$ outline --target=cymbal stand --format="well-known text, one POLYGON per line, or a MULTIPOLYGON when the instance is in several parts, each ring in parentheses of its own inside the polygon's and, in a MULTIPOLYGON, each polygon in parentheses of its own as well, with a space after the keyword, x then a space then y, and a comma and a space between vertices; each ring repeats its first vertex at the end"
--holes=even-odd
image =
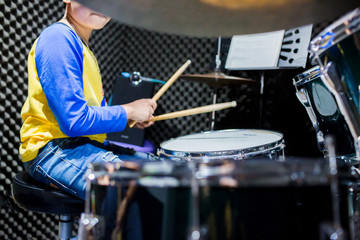
POLYGON ((264 96, 263 98, 264 92, 264 78, 265 72, 263 71, 261 72, 260 85, 260 92, 259 109, 259 127, 261 130, 262 126, 262 122, 263 108, 263 104, 264 98, 263 100, 264 96))
MULTIPOLYGON (((221 61, 220 57, 221 45, 221 36, 219 36, 218 39, 218 43, 217 54, 215 57, 215 64, 216 64, 215 68, 215 72, 220 72, 221 61)), ((215 121, 216 115, 215 117, 215 112, 214 110, 211 114, 210 125, 210 131, 213 131, 215 126, 215 121)), ((218 88, 216 87, 213 88, 212 99, 212 104, 216 104, 217 100, 217 98, 218 88)))
MULTIPOLYGON (((215 126, 215 111, 214 111, 212 112, 211 113, 210 127, 210 131, 213 131, 215 126)), ((212 98, 212 104, 216 104, 217 100, 217 98, 218 88, 214 87, 213 89, 212 98)))

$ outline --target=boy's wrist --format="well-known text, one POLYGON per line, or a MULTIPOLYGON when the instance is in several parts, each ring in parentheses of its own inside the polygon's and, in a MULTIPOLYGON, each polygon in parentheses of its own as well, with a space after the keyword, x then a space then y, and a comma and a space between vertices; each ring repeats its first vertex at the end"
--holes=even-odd
POLYGON ((126 104, 125 105, 121 105, 124 109, 126 113, 127 117, 127 119, 132 119, 133 115, 133 108, 130 106, 126 104))

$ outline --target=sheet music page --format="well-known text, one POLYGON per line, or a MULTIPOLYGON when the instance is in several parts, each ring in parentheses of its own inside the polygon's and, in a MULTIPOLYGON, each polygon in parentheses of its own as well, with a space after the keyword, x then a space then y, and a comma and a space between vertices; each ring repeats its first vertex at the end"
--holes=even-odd
POLYGON ((233 70, 240 70, 263 69, 269 69, 277 67, 280 52, 285 30, 276 31, 264 33, 243 35, 237 35, 233 36, 231 42, 228 55, 225 66, 226 69, 233 70))
POLYGON ((306 67, 308 52, 308 48, 311 38, 312 31, 313 27, 313 23, 308 25, 306 25, 291 29, 285 31, 284 36, 283 42, 280 53, 278 65, 279 68, 296 68, 300 67, 304 68, 306 67))

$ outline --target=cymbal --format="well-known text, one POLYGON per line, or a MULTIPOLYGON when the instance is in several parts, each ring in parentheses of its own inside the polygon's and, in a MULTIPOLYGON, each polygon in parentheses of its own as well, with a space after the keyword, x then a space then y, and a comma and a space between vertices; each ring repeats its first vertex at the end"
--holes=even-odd
POLYGON ((181 79, 205 83, 212 87, 220 87, 228 85, 238 84, 253 83, 257 82, 256 80, 252 80, 252 79, 229 76, 223 73, 219 72, 213 72, 205 74, 184 75, 180 76, 181 79))
POLYGON ((204 37, 231 36, 239 34, 244 34, 257 33, 291 28, 323 21, 330 21, 359 6, 359 0, 348 0, 344 1, 334 0, 329 0, 325 1, 319 0, 120 0, 79 0, 77 1, 92 9, 103 14, 110 16, 119 21, 126 24, 161 32, 204 37))

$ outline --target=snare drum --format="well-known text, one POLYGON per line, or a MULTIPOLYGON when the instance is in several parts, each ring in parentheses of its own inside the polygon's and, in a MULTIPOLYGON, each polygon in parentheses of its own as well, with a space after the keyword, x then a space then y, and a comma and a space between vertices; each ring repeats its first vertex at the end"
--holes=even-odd
POLYGON ((284 160, 284 148, 285 146, 282 133, 265 130, 243 129, 230 129, 228 130, 222 130, 198 133, 183 136, 168 140, 160 144, 160 148, 158 151, 158 155, 176 161, 203 160, 222 159, 245 159, 253 157, 262 157, 270 159, 284 160))
POLYGON ((359 106, 360 76, 360 8, 357 8, 342 17, 327 27, 316 37, 311 41, 309 49, 312 58, 319 66, 324 67, 330 62, 335 65, 336 72, 344 87, 348 100, 352 103, 354 111, 358 114, 360 114, 359 106))
MULTIPOLYGON (((194 170, 194 162, 183 162, 169 161, 147 162, 140 166, 133 163, 120 163, 92 164, 87 173, 87 192, 85 212, 82 216, 79 226, 79 240, 101 239, 146 240, 180 240, 195 239, 208 240, 239 239, 258 240, 269 239, 284 240, 321 239, 321 224, 333 221, 332 198, 328 164, 323 160, 301 160, 273 161, 253 159, 248 161, 223 160, 197 163, 194 170)), ((351 228, 356 233, 359 229, 352 219, 359 220, 359 190, 357 185, 350 182, 340 191, 341 224, 348 236, 351 228)))
POLYGON ((344 157, 347 155, 355 154, 354 142, 352 136, 343 116, 340 112, 334 97, 321 80, 321 75, 320 68, 316 66, 296 76, 293 82, 296 89, 296 95, 305 108, 316 132, 319 150, 323 152, 326 156, 325 150, 326 151, 324 144, 324 136, 329 134, 336 138, 337 154, 340 157, 344 157))

